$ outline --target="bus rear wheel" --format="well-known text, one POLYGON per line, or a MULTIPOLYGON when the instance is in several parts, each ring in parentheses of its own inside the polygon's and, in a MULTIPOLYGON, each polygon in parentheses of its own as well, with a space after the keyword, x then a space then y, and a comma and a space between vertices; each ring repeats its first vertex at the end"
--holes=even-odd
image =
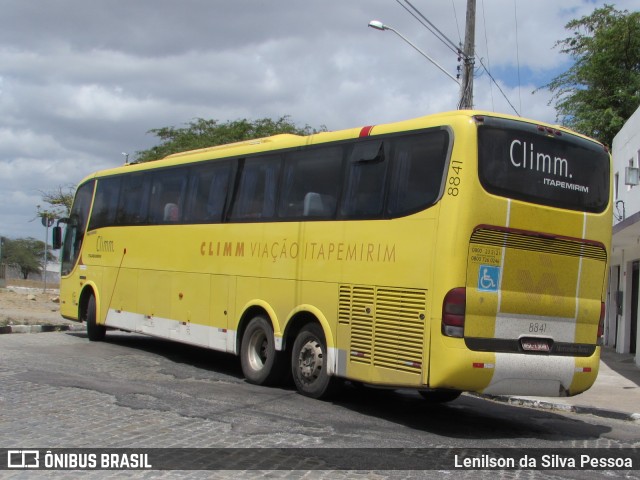
POLYGON ((85 316, 86 322, 88 340, 92 341, 100 341, 104 340, 106 333, 106 326, 97 324, 97 313, 95 296, 91 295, 87 303, 87 307, 85 316))
POLYGON ((320 325, 316 323, 309 323, 303 327, 295 339, 292 350, 292 371, 294 382, 298 391, 303 395, 317 399, 328 398, 336 392, 337 384, 336 379, 328 375, 327 368, 327 347, 324 333, 320 325))
POLYGON ((260 385, 272 385, 277 383, 282 379, 285 369, 283 363, 283 354, 275 350, 275 342, 273 329, 269 321, 264 316, 256 316, 249 323, 242 338, 241 349, 241 365, 244 376, 249 383, 260 385))

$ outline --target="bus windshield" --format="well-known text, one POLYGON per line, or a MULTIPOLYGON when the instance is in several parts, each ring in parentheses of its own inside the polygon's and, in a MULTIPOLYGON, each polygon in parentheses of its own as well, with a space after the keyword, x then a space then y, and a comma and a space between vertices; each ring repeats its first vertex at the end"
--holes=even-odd
POLYGON ((90 181, 80 186, 77 191, 67 224, 65 234, 64 247, 62 252, 61 273, 64 276, 70 273, 79 257, 83 241, 92 200, 95 181, 90 181))
POLYGON ((610 177, 609 166, 609 155, 601 145, 574 135, 518 121, 485 117, 478 128, 479 162, 480 179, 485 189, 491 193, 511 198, 559 208, 597 213, 603 212, 608 205, 610 177))

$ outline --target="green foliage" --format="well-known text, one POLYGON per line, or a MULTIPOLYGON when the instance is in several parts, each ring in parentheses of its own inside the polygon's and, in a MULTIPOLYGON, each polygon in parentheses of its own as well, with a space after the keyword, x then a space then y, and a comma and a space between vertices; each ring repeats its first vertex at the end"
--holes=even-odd
MULTIPOLYGON (((44 255, 45 243, 30 237, 25 239, 20 239, 12 240, 5 237, 2 250, 2 262, 12 267, 19 268, 22 274, 24 280, 32 273, 42 273, 42 260, 44 255)), ((48 261, 56 259, 51 253, 47 252, 48 261)))
POLYGON ((324 126, 317 130, 307 125, 301 129, 290 121, 287 115, 276 120, 265 118, 252 121, 245 119, 221 123, 217 120, 199 118, 188 123, 186 127, 179 128, 173 127, 166 127, 153 129, 148 132, 153 134, 161 140, 160 144, 147 150, 137 152, 137 161, 145 162, 159 159, 174 153, 270 136, 285 133, 307 135, 327 130, 324 126))
POLYGON ((573 66, 543 87, 552 91, 558 118, 565 125, 609 145, 619 130, 640 104, 640 12, 617 11, 611 4, 597 9, 590 15, 569 22, 564 28, 573 31, 573 35, 556 43, 562 53, 569 54, 574 61, 573 66))
POLYGON ((70 212, 75 192, 75 187, 71 186, 63 186, 59 185, 56 189, 49 191, 40 191, 43 201, 50 205, 50 208, 38 212, 39 216, 43 216, 39 213, 45 214, 51 218, 57 218, 68 217, 70 212))

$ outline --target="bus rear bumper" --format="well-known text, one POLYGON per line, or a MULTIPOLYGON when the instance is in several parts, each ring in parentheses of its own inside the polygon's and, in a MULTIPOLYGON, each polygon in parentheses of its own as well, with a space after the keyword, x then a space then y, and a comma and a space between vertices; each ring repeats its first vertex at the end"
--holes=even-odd
POLYGON ((439 369, 432 363, 431 377, 429 383, 431 388, 449 388, 491 395, 511 395, 557 397, 573 396, 589 389, 595 381, 598 371, 600 352, 599 346, 592 356, 584 357, 519 353, 485 352, 463 351, 458 350, 448 358, 456 358, 455 362, 448 362, 445 368, 439 369))
POLYGON ((594 357, 599 358, 599 352, 590 358, 583 358, 556 356, 548 356, 525 354, 515 354, 497 353, 494 372, 489 385, 480 393, 498 395, 513 395, 557 397, 573 396, 586 390, 591 387, 595 381, 598 369, 598 361, 594 361, 594 357))

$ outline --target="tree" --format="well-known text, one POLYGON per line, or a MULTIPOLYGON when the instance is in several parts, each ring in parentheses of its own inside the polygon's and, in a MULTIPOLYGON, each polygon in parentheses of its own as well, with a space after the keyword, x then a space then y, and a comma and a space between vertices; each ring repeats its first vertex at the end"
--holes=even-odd
POLYGON ((75 186, 63 186, 59 185, 56 190, 46 191, 40 191, 43 201, 49 204, 51 208, 46 211, 52 214, 57 218, 67 217, 71 210, 75 192, 75 186))
POLYGON ((553 92, 552 100, 555 104, 558 120, 570 128, 597 139, 610 146, 614 137, 640 104, 640 12, 617 11, 612 5, 606 5, 591 14, 567 23, 565 29, 573 31, 573 35, 557 42, 555 46, 560 47, 560 51, 571 56, 574 62, 571 68, 553 79, 550 83, 540 88, 546 88, 553 92))
POLYGON ((148 131, 162 140, 160 144, 149 149, 137 152, 137 161, 145 162, 159 159, 171 154, 184 151, 220 145, 285 133, 307 135, 321 131, 326 131, 326 127, 322 126, 319 130, 314 129, 308 125, 300 128, 290 121, 288 116, 284 116, 276 120, 265 118, 252 121, 245 119, 221 123, 217 120, 199 118, 188 123, 186 127, 179 128, 173 127, 166 127, 154 129, 148 131))
MULTIPOLYGON (((42 271, 42 260, 44 255, 45 243, 30 237, 29 238, 12 240, 7 238, 4 239, 4 245, 2 254, 3 262, 12 267, 20 269, 23 279, 27 279, 30 274, 35 273, 40 274, 42 271)), ((47 256, 47 260, 55 260, 54 256, 48 252, 47 256)))
POLYGON ((41 218, 44 226, 46 218, 50 225, 56 219, 63 218, 69 216, 74 198, 75 190, 74 186, 58 186, 56 190, 46 191, 40 191, 43 201, 49 204, 49 207, 43 209, 40 205, 37 205, 36 218, 41 218))

